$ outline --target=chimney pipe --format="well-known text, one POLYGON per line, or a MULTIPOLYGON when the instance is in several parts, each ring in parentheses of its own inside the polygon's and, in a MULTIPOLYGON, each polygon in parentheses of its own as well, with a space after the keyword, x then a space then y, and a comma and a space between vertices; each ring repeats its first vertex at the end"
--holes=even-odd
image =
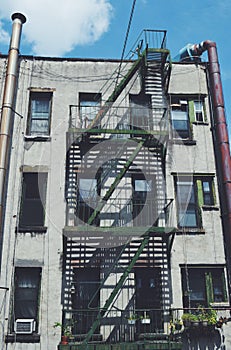
POLYGON ((213 125, 215 145, 216 159, 218 171, 220 190, 221 214, 224 234, 227 264, 228 268, 229 290, 230 298, 231 296, 231 163, 229 142, 228 131, 226 121, 225 110, 222 86, 220 70, 216 45, 216 43, 208 40, 194 46, 194 51, 197 55, 201 55, 206 49, 208 53, 208 63, 209 79, 211 91, 211 97, 213 109, 213 125))
MULTIPOLYGON (((11 141, 11 136, 12 116, 15 94, 17 77, 18 73, 18 62, 19 48, 22 26, 26 21, 26 17, 20 13, 14 13, 11 18, 13 22, 12 27, 12 33, 10 45, 8 55, 8 59, 6 75, 4 89, 2 105, 1 117, 0 126, 0 244, 2 246, 3 230, 3 217, 5 202, 5 192, 6 176, 8 168, 9 148, 11 141)), ((1 253, 1 246, 0 247, 0 255, 1 253)))

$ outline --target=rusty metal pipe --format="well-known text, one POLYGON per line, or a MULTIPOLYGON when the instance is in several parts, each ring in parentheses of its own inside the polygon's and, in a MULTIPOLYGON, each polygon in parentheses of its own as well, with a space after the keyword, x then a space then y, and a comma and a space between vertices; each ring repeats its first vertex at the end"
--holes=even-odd
POLYGON ((211 96, 213 111, 213 122, 215 146, 216 158, 219 179, 220 189, 221 214, 225 243, 227 266, 228 266, 229 292, 231 297, 231 163, 228 130, 226 121, 224 100, 219 63, 216 43, 208 40, 194 46, 195 51, 200 56, 204 51, 208 51, 208 62, 209 80, 211 92, 211 96))
POLYGON ((19 48, 22 26, 26 21, 26 17, 20 13, 14 13, 11 18, 13 22, 12 27, 12 32, 11 39, 8 56, 7 68, 4 89, 2 105, 1 119, 0 124, 0 243, 2 242, 3 228, 3 216, 5 201, 5 193, 6 175, 8 167, 8 158, 10 141, 11 135, 12 116, 12 112, 14 101, 15 93, 18 71, 18 62, 19 48))

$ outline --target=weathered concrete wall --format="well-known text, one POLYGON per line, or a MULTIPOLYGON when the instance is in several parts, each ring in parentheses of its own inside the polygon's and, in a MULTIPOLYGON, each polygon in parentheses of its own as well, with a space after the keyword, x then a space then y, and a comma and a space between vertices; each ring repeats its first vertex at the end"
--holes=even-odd
MULTIPOLYGON (((0 290, 0 300, 3 304, 0 316, 2 326, 0 330, 0 338, 4 345, 4 337, 8 331, 13 291, 13 275, 14 267, 38 266, 42 268, 41 290, 39 320, 39 331, 41 339, 39 344, 22 344, 16 343, 7 345, 9 350, 40 350, 55 349, 60 339, 60 331, 53 328, 54 322, 61 321, 62 259, 62 232, 66 219, 65 213, 66 207, 65 198, 66 134, 68 130, 69 116, 69 105, 79 105, 79 92, 97 93, 118 66, 118 62, 108 61, 62 60, 21 58, 20 71, 15 110, 23 117, 14 114, 14 127, 12 143, 4 233, 2 268, 0 286, 8 287, 10 291, 0 290), (20 233, 16 230, 19 218, 20 202, 22 187, 22 166, 32 169, 46 169, 48 176, 45 225, 47 229, 47 233, 20 233), (51 129, 50 139, 40 142, 26 137, 27 120, 30 88, 53 90, 51 129)), ((182 307, 182 299, 180 266, 187 264, 205 265, 214 264, 225 265, 225 261, 217 184, 215 175, 215 188, 217 196, 216 210, 208 211, 202 211, 203 232, 187 234, 180 233, 175 236, 171 254, 171 279, 172 289, 169 297, 172 301, 172 307, 182 307)), ((206 99, 208 121, 207 125, 193 124, 193 133, 196 145, 186 145, 182 143, 170 143, 168 150, 166 167, 167 181, 166 198, 175 198, 173 173, 216 174, 211 131, 210 113, 206 99)), ((178 94, 208 94, 205 71, 204 66, 189 64, 174 64, 171 77, 169 93, 178 94)), ((140 81, 137 73, 118 99, 117 105, 128 106, 129 97, 128 92, 138 94, 140 90, 140 81)), ((103 101, 113 92, 114 84, 104 91, 103 101)), ((176 207, 174 199, 172 217, 176 226, 176 207)), ((4 72, 5 60, 3 57, 0 61, 0 71, 4 72)), ((101 298, 106 299, 106 294, 103 290, 101 298)), ((4 79, 0 79, 1 87, 4 79)), ((226 340, 230 335, 226 334, 226 340)))
MULTIPOLYGON (((176 142, 172 141, 168 149, 167 162, 167 192, 169 198, 175 198, 174 188, 173 175, 182 174, 200 175, 207 174, 214 175, 214 179, 216 196, 216 202, 213 209, 208 211, 202 208, 202 216, 203 230, 183 230, 176 234, 173 245, 171 255, 172 293, 173 307, 183 307, 183 300, 180 267, 189 265, 202 266, 217 265, 225 266, 225 259, 220 211, 214 152, 212 139, 210 111, 207 97, 205 101, 207 117, 207 122, 203 124, 196 123, 192 123, 194 144, 188 144, 182 140, 176 142)), ((209 94, 206 82, 206 75, 205 68, 200 66, 195 66, 191 64, 173 64, 173 68, 171 78, 169 92, 173 94, 183 94, 187 96, 204 94, 205 97, 209 94)), ((187 345, 188 340, 185 340, 184 349, 211 349, 216 348, 215 344, 217 337, 221 340, 220 333, 216 333, 213 340, 212 338, 200 334, 198 338, 194 336, 190 341, 192 342, 191 347, 187 345)), ((230 345, 230 337, 227 332, 225 325, 223 330, 226 332, 225 343, 230 345)), ((229 306, 229 303, 217 303, 216 307, 229 306)), ((174 202, 174 212, 173 216, 176 220, 176 202, 174 202)), ((222 343, 217 347, 222 349, 222 343)))

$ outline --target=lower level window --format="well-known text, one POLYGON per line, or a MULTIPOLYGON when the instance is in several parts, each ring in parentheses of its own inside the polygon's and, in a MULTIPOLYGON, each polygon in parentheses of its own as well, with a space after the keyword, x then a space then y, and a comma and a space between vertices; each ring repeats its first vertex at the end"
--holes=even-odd
POLYGON ((209 268, 191 267, 189 268, 182 268, 181 272, 182 272, 183 301, 183 306, 186 308, 195 308, 201 305, 205 307, 209 307, 211 302, 223 302, 227 301, 226 286, 225 281, 224 268, 209 268))
POLYGON ((17 267, 15 270, 15 281, 14 302, 13 313, 14 311, 13 324, 13 328, 17 333, 17 327, 19 333, 23 333, 23 328, 27 325, 23 322, 29 321, 33 322, 33 328, 29 328, 25 331, 28 332, 37 330, 38 324, 38 317, 39 295, 41 275, 41 268, 17 267))

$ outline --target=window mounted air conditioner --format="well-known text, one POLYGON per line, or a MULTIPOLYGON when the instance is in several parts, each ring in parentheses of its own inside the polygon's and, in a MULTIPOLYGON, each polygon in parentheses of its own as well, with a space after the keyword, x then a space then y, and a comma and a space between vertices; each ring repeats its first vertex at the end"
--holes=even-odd
POLYGON ((17 319, 15 322, 14 326, 14 330, 16 334, 32 334, 35 330, 36 323, 34 319, 17 319))

